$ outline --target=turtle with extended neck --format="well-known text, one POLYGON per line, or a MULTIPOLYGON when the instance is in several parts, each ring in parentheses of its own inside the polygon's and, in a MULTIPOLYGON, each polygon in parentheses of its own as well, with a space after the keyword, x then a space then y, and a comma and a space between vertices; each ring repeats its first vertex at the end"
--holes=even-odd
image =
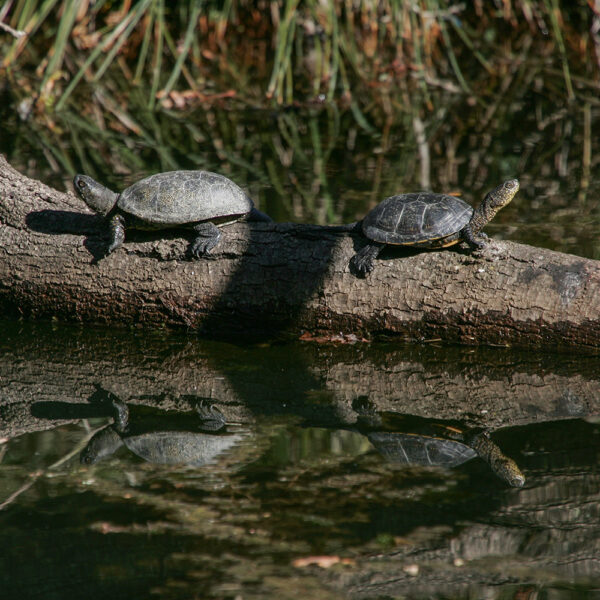
POLYGON ((487 462, 494 474, 511 487, 522 487, 525 482, 525 477, 514 460, 505 455, 484 429, 469 427, 457 422, 451 422, 399 414, 392 412, 377 412, 371 402, 363 397, 352 403, 359 416, 357 423, 358 430, 365 435, 377 450, 390 461, 405 464, 452 468, 460 465, 477 456, 487 462))
POLYGON ((408 193, 389 197, 372 209, 357 226, 368 240, 367 244, 353 256, 349 264, 358 275, 365 276, 374 269, 374 261, 386 245, 402 245, 420 248, 443 248, 465 241, 472 249, 483 248, 487 237, 481 231, 497 212, 508 204, 519 190, 519 182, 514 178, 503 183, 488 193, 476 210, 459 198, 448 195, 429 192, 408 193))
POLYGON ((74 177, 74 186, 77 193, 91 209, 106 218, 110 232, 110 241, 105 254, 109 254, 122 245, 127 229, 156 230, 170 228, 190 228, 196 233, 190 248, 192 256, 197 257, 208 254, 217 245, 222 235, 218 227, 242 220, 253 221, 271 221, 270 217, 256 209, 251 199, 238 185, 222 175, 205 171, 173 171, 153 175, 136 182, 118 195, 88 176, 79 174, 74 177))

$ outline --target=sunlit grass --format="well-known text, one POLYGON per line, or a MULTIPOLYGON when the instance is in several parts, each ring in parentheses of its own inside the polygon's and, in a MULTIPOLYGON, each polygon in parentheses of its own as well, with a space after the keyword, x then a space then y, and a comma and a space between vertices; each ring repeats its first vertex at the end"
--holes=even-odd
POLYGON ((6 24, 29 35, 14 40, 6 33, 0 39, 4 52, 2 67, 16 80, 25 81, 24 93, 37 94, 37 110, 64 109, 83 81, 99 85, 106 76, 118 73, 143 89, 150 108, 174 95, 177 106, 185 106, 231 87, 244 100, 283 104, 323 97, 326 101, 358 97, 361 114, 369 101, 377 101, 380 89, 397 86, 403 80, 416 81, 426 99, 432 85, 456 86, 465 93, 481 93, 483 78, 501 76, 505 63, 518 53, 519 40, 526 31, 537 40, 532 49, 556 56, 564 77, 564 94, 569 100, 578 95, 570 71, 584 71, 588 83, 598 83, 598 59, 592 37, 599 18, 582 0, 569 5, 552 0, 455 4, 448 0, 335 2, 283 0, 206 2, 201 0, 170 6, 162 0, 87 1, 71 0, 16 0, 4 10, 6 24), (482 71, 469 67, 475 59, 482 71))

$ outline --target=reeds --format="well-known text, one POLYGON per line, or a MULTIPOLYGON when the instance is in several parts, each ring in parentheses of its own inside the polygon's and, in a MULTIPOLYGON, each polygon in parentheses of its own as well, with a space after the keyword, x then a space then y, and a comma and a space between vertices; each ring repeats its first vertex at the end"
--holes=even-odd
POLYGON ((533 51, 557 59, 556 67, 563 71, 565 97, 571 100, 578 94, 570 71, 575 70, 589 83, 598 83, 597 15, 582 1, 571 3, 547 0, 463 4, 442 0, 403 1, 399 0, 366 1, 278 0, 209 2, 202 0, 167 6, 163 0, 125 0, 120 3, 83 0, 12 0, 3 9, 5 24, 28 35, 15 39, 4 33, 0 38, 4 53, 1 65, 13 78, 28 82, 24 89, 37 94, 37 109, 65 108, 77 88, 85 82, 97 85, 107 76, 123 76, 143 89, 149 108, 162 101, 169 106, 185 106, 230 89, 246 101, 285 104, 313 100, 359 99, 359 109, 378 98, 378 90, 397 86, 403 81, 414 82, 427 99, 430 87, 441 85, 480 95, 488 77, 501 77, 506 64, 519 52, 520 41, 525 33, 534 37, 533 51))

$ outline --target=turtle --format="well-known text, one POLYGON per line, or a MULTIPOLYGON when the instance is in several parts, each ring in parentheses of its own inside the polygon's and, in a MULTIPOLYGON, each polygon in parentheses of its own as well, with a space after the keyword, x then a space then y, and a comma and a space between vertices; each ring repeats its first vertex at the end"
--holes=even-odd
POLYGON ((498 446, 491 439, 487 431, 482 431, 475 433, 461 432, 458 439, 452 439, 442 432, 436 435, 423 435, 412 433, 394 432, 371 432, 366 436, 376 449, 390 461, 427 466, 440 466, 448 468, 453 468, 477 456, 486 461, 490 466, 495 475, 513 487, 522 487, 525 482, 525 477, 514 460, 505 455, 498 446))
POLYGON ((272 218, 256 209, 248 195, 231 180, 220 174, 199 170, 179 170, 154 174, 138 181, 118 194, 105 187, 87 175, 76 174, 73 181, 76 192, 91 209, 106 218, 110 231, 110 243, 106 250, 106 256, 121 246, 124 241, 126 228, 149 230, 182 227, 192 228, 196 236, 190 247, 191 253, 196 258, 210 253, 220 240, 221 233, 217 225, 223 225, 242 220, 270 222, 272 218))
POLYGON ((97 432, 90 440, 80 454, 80 463, 85 464, 94 464, 111 455, 123 445, 136 455, 148 462, 160 464, 182 464, 196 466, 203 466, 213 462, 221 454, 239 443, 244 437, 244 432, 227 432, 225 419, 221 411, 213 405, 201 401, 196 408, 201 421, 196 430, 190 430, 189 426, 183 430, 173 426, 176 424, 163 417, 158 423, 155 419, 145 419, 130 420, 128 406, 109 392, 109 404, 112 408, 114 422, 97 432))
POLYGON ((471 428, 459 423, 453 423, 397 414, 392 412, 377 413, 369 400, 357 409, 359 413, 358 428, 387 460, 404 464, 411 464, 452 468, 478 456, 487 462, 494 474, 512 487, 522 487, 525 482, 525 477, 514 460, 505 455, 495 442, 491 439, 488 431, 478 428, 471 428))
POLYGON ((497 212, 511 201, 519 189, 519 180, 510 179, 489 192, 475 210, 461 199, 450 195, 428 192, 421 192, 396 195, 385 199, 370 211, 359 223, 359 229, 369 242, 351 258, 350 265, 357 275, 364 277, 373 270, 375 260, 385 245, 403 245, 421 248, 444 248, 464 241, 474 250, 485 246, 487 236, 480 231, 494 217, 497 212))

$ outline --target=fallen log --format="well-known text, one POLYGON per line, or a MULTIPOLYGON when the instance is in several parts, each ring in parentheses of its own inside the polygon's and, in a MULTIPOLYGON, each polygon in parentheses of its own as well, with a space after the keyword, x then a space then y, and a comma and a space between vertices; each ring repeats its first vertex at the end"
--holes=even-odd
POLYGON ((105 231, 101 220, 72 194, 60 192, 20 174, 0 156, 0 309, 5 314, 112 325, 180 326, 214 337, 245 335, 369 339, 391 335, 404 340, 440 340, 460 343, 553 348, 570 347, 596 351, 600 346, 600 262, 511 242, 493 241, 476 255, 460 250, 429 251, 386 250, 367 279, 357 279, 350 271, 347 262, 364 241, 359 233, 338 232, 326 227, 285 223, 239 223, 224 228, 222 241, 208 258, 197 260, 187 258, 187 241, 179 231, 158 235, 131 234, 124 247, 104 259, 105 231))

